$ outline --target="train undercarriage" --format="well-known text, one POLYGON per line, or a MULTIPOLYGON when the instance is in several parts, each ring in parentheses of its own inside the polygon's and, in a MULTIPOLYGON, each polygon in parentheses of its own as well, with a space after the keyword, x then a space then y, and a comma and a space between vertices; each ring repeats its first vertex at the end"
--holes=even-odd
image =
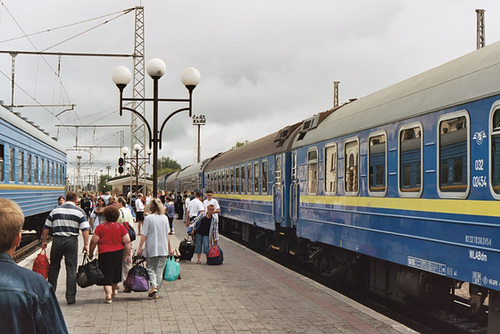
POLYGON ((490 291, 481 287, 442 276, 374 258, 340 248, 295 237, 295 229, 282 229, 276 225, 276 231, 270 231, 262 229, 256 226, 221 217, 220 230, 226 235, 230 234, 248 245, 261 250, 275 252, 278 256, 298 262, 308 271, 321 277, 330 284, 339 289, 353 290, 363 293, 368 293, 378 299, 402 306, 409 312, 420 309, 428 312, 434 310, 450 309, 457 303, 461 303, 467 307, 468 314, 467 318, 488 326, 488 333, 498 333, 500 326, 500 292, 490 291))

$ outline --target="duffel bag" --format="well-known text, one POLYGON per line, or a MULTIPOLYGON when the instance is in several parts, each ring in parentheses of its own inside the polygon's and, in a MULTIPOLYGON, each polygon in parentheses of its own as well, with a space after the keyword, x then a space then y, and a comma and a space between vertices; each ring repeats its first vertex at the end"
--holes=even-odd
POLYGON ((223 253, 221 248, 216 244, 209 249, 207 256, 207 264, 212 265, 218 265, 222 264, 223 260, 223 253))
POLYGON ((127 277, 123 283, 124 287, 132 291, 139 292, 144 292, 149 291, 149 279, 148 274, 146 269, 142 263, 136 263, 129 271, 127 277))

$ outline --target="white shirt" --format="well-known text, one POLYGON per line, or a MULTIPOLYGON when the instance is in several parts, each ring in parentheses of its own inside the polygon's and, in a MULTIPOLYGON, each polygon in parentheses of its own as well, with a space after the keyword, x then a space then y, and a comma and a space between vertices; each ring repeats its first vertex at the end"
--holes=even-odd
POLYGON ((139 212, 144 212, 144 205, 141 199, 139 198, 137 199, 136 199, 135 203, 136 211, 139 212))
POLYGON ((199 199, 195 198, 189 202, 188 210, 189 212, 189 217, 195 217, 198 215, 200 211, 204 211, 205 210, 203 204, 199 199))
POLYGON ((220 207, 217 201, 213 197, 211 200, 205 199, 203 203, 204 207, 206 213, 207 212, 207 208, 210 204, 214 205, 214 210, 220 210, 220 207))

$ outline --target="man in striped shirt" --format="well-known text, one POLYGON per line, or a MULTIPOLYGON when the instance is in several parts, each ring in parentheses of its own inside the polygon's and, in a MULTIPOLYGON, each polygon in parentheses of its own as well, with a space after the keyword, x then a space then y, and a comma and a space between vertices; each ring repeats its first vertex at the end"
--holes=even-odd
POLYGON ((82 252, 88 252, 88 246, 90 227, 86 214, 78 205, 78 196, 76 192, 68 192, 65 203, 53 209, 47 218, 43 231, 42 238, 42 249, 47 248, 47 237, 50 233, 53 238, 50 259, 50 264, 48 280, 56 291, 58 277, 61 266, 61 261, 64 256, 66 269, 66 300, 68 304, 74 304, 76 301, 76 276, 78 257, 78 238, 79 232, 81 229, 84 243, 82 252))

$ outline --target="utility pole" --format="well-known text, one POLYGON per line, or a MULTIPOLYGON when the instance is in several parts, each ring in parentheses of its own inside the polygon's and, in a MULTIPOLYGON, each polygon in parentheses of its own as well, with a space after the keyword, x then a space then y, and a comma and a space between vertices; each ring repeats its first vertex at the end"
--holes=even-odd
MULTIPOLYGON (((145 97, 145 47, 144 14, 144 7, 140 6, 135 8, 135 18, 134 61, 133 88, 133 98, 144 99, 145 97)), ((142 120, 132 112, 131 115, 131 136, 130 147, 134 147, 135 144, 139 144, 141 148, 138 153, 141 158, 146 159, 146 126, 142 120)), ((144 101, 134 101, 132 107, 146 118, 144 101)), ((140 179, 143 180, 143 189, 147 189, 146 178, 146 165, 144 164, 138 170, 140 179)), ((130 189, 132 189, 132 180, 130 180, 130 189)), ((155 179, 153 182, 157 182, 155 179)))
POLYGON ((483 9, 476 9, 477 17, 477 39, 476 48, 479 49, 486 46, 485 37, 485 23, 484 16, 485 10, 483 9))
POLYGON ((206 119, 205 115, 198 115, 200 116, 193 115, 192 117, 193 121, 193 125, 198 126, 197 133, 197 163, 200 163, 201 161, 201 153, 200 134, 200 127, 205 125, 206 123, 206 119))

